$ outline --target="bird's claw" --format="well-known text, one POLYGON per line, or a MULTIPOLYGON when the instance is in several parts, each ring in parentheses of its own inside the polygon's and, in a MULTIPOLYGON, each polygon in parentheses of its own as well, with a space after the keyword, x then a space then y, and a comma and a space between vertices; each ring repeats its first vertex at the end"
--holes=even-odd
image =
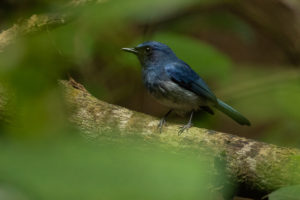
POLYGON ((165 118, 162 118, 159 123, 157 127, 157 128, 160 134, 162 131, 162 129, 166 121, 165 118))
POLYGON ((189 123, 185 125, 180 128, 178 132, 178 136, 180 136, 185 130, 188 131, 188 129, 192 127, 192 123, 189 123))

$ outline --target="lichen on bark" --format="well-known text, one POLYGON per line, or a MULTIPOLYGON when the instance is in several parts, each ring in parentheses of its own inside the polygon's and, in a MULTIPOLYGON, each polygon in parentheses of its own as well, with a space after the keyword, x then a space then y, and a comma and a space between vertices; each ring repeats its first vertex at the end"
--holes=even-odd
POLYGON ((109 104, 94 97, 81 85, 71 79, 70 81, 62 81, 60 82, 64 89, 66 102, 70 109, 70 121, 82 130, 87 138, 100 139, 104 133, 106 138, 111 137, 105 133, 110 130, 118 130, 119 135, 110 136, 114 138, 119 137, 128 137, 135 135, 141 138, 145 142, 156 142, 180 149, 191 149, 208 154, 213 158, 221 159, 225 164, 225 171, 230 179, 238 185, 244 187, 240 190, 250 192, 259 196, 264 195, 283 186, 300 183, 300 169, 291 171, 291 168, 299 165, 299 159, 292 159, 296 156, 300 156, 300 151, 296 149, 280 147, 224 133, 193 127, 185 134, 178 136, 177 131, 180 126, 176 124, 168 123, 164 128, 160 135, 157 129, 158 119, 142 113, 135 112, 119 106, 109 104))

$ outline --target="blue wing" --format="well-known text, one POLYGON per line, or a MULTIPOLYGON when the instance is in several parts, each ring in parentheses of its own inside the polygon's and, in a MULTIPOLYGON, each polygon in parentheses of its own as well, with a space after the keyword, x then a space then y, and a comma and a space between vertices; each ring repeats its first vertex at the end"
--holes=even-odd
POLYGON ((217 99, 215 95, 209 88, 205 82, 185 63, 183 62, 179 62, 175 63, 172 63, 165 66, 165 71, 167 75, 169 78, 180 86, 188 90, 193 92, 198 95, 202 97, 216 103, 217 99))

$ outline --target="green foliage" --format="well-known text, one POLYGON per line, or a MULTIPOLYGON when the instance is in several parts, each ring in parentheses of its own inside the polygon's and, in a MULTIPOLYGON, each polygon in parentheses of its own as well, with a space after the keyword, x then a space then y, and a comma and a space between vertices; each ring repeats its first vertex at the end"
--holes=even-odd
POLYGON ((299 94, 300 88, 300 83, 299 81, 295 81, 293 82, 282 86, 276 91, 276 95, 274 99, 276 100, 281 107, 280 106, 281 110, 280 111, 289 118, 293 118, 298 119, 299 122, 300 120, 300 106, 294 106, 297 105, 300 101, 300 92, 299 94))
POLYGON ((119 144, 113 144, 103 141, 101 145, 83 142, 73 138, 61 138, 60 142, 50 141, 43 143, 12 143, 7 141, 1 143, 0 152, 1 161, 0 172, 0 190, 8 187, 26 196, 30 199, 146 199, 208 199, 212 198, 217 194, 211 194, 208 189, 212 180, 212 177, 206 165, 207 160, 204 156, 195 155, 195 152, 175 153, 170 149, 167 150, 155 145, 142 145, 136 142, 129 142, 125 145, 119 144))
POLYGON ((270 200, 299 200, 300 198, 300 186, 298 185, 294 185, 296 186, 290 186, 281 188, 272 193, 268 195, 269 199, 270 200))

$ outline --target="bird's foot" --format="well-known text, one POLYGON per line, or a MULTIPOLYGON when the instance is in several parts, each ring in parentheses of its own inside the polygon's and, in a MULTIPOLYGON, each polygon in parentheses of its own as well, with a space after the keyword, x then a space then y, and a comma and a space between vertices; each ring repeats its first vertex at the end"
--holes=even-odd
POLYGON ((180 136, 185 130, 188 131, 188 129, 192 127, 192 123, 188 122, 190 123, 185 124, 187 125, 182 126, 178 132, 178 136, 180 136))
POLYGON ((165 118, 162 118, 159 123, 157 127, 157 128, 160 134, 162 131, 162 129, 166 121, 165 118))

